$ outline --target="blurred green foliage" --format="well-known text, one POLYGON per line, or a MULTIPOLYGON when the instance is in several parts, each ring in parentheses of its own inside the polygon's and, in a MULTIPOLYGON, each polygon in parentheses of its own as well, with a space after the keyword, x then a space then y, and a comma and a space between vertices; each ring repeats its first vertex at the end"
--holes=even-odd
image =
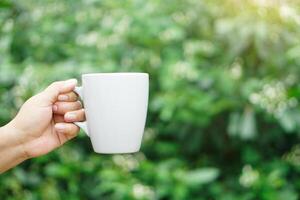
POLYGON ((0 176, 0 198, 9 200, 62 199, 173 199, 262 200, 295 200, 299 198, 300 188, 300 149, 298 145, 300 133, 300 113, 299 109, 300 91, 300 5, 298 0, 279 1, 275 0, 184 0, 147 1, 139 0, 83 0, 79 1, 63 0, 32 0, 20 1, 0 0, 0 121, 2 126, 11 119, 25 100, 53 81, 75 77, 79 79, 82 73, 95 72, 140 71, 150 73, 151 79, 149 113, 141 152, 131 155, 98 155, 93 152, 88 138, 81 135, 58 150, 46 156, 30 160, 0 176))

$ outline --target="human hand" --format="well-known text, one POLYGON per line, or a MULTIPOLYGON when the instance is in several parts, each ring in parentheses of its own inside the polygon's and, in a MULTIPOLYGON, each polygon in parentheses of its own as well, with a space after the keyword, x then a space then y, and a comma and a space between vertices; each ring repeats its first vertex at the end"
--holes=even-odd
POLYGON ((63 144, 77 135, 80 129, 74 124, 72 122, 84 120, 84 111, 81 104, 78 100, 77 95, 73 91, 77 83, 76 79, 72 79, 65 81, 53 82, 50 86, 40 93, 32 97, 25 102, 17 115, 7 126, 11 127, 15 131, 18 142, 22 147, 26 157, 29 158, 36 157, 47 153, 59 147, 63 144))

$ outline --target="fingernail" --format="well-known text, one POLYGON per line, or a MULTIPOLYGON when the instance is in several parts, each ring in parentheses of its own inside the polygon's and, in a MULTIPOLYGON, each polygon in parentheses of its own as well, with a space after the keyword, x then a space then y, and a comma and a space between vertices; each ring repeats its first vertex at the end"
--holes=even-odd
POLYGON ((64 86, 65 87, 75 86, 77 84, 77 80, 75 79, 68 79, 70 80, 66 80, 64 86))
POLYGON ((59 132, 63 132, 65 128, 65 125, 61 123, 57 123, 56 125, 55 123, 55 129, 59 132))
POLYGON ((58 110, 58 106, 57 105, 53 105, 52 107, 53 111, 57 111, 58 110))
POLYGON ((72 113, 66 113, 65 116, 66 119, 69 120, 76 120, 76 114, 72 113))
POLYGON ((67 95, 59 95, 58 98, 59 101, 64 101, 68 100, 69 96, 67 95))

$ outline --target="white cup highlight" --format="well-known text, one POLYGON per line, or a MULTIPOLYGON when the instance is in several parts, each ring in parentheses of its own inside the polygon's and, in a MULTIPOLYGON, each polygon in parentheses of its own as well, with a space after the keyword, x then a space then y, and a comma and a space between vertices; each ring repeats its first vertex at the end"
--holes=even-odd
POLYGON ((121 153, 131 153, 139 151, 143 135, 146 119, 148 103, 149 83, 149 75, 146 73, 97 73, 93 74, 86 74, 82 75, 82 87, 76 87, 74 91, 79 95, 83 102, 85 110, 86 120, 85 122, 76 122, 75 124, 82 128, 86 134, 90 137, 94 151, 98 153, 112 154, 121 153))

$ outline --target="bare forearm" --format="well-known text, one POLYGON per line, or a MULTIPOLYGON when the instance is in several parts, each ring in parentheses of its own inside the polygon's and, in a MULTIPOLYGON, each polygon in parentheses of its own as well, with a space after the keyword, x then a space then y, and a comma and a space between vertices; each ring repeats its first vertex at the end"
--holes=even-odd
POLYGON ((19 142, 17 130, 10 124, 0 128, 0 174, 17 165, 25 160, 26 160, 26 155, 23 148, 22 144, 19 142))

